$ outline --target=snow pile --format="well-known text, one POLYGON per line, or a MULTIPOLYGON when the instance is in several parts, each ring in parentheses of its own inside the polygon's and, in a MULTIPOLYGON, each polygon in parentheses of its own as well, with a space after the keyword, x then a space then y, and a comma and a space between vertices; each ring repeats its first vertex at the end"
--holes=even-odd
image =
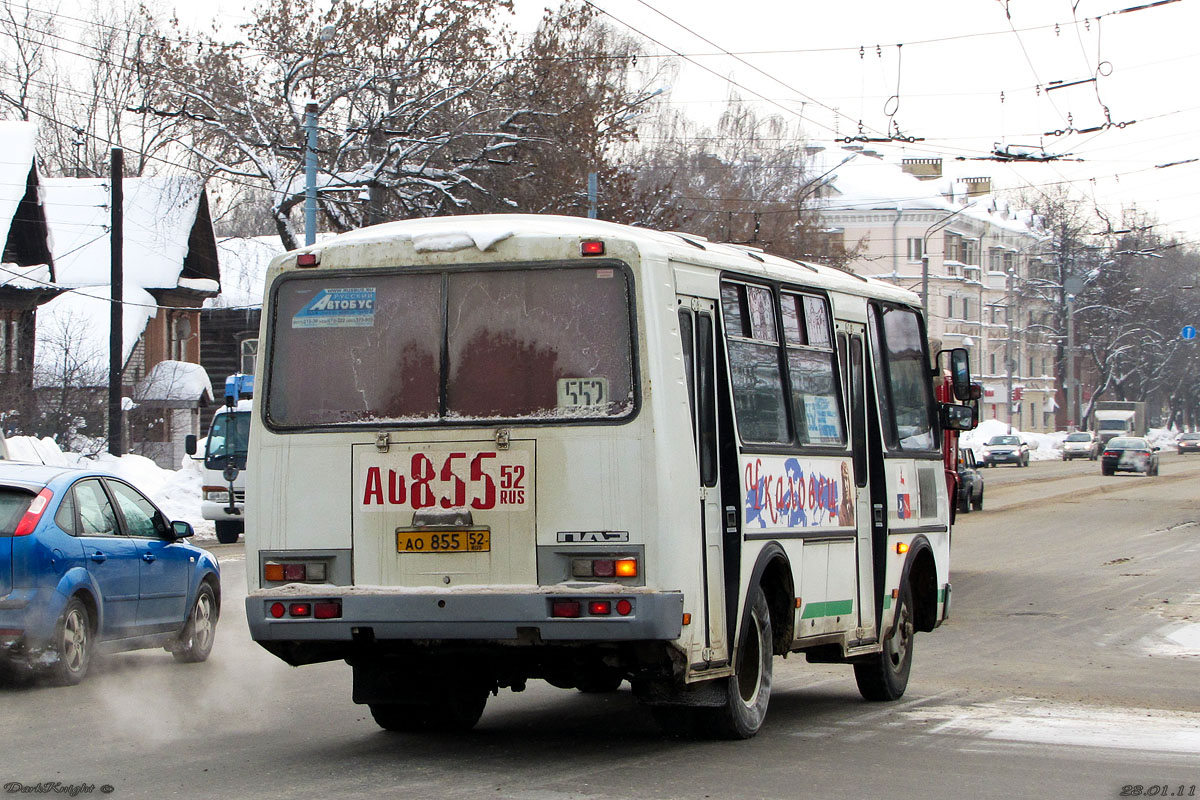
POLYGON ((50 437, 39 440, 29 436, 17 436, 5 439, 11 460, 65 467, 73 466, 105 472, 121 478, 141 490, 172 520, 184 520, 192 524, 198 538, 211 538, 215 535, 212 522, 204 520, 200 511, 202 473, 199 462, 185 456, 180 471, 160 469, 150 458, 128 453, 118 458, 106 453, 91 457, 73 453, 63 453, 50 437))
POLYGON ((33 437, 24 436, 6 438, 6 443, 9 459, 15 461, 46 464, 52 466, 70 466, 75 462, 62 452, 54 441, 48 437, 39 440, 33 437))
MULTIPOLYGON (((1048 433, 1024 432, 1015 427, 1010 430, 1030 447, 1030 461, 1061 459, 1061 444, 1067 434, 1063 431, 1048 433)), ((973 431, 965 432, 960 439, 960 445, 970 448, 978 459, 981 455, 983 445, 994 436, 1010 434, 1009 425, 999 419, 983 420, 973 431)))
MULTIPOLYGON (((1062 443, 1067 435, 1067 431, 1058 431, 1047 433, 1024 432, 1013 426, 1011 434, 1019 436, 1030 447, 1030 461, 1060 460, 1062 443)), ((960 446, 969 447, 979 459, 984 444, 994 436, 1010 434, 1009 424, 1001 420, 991 419, 982 421, 975 430, 963 434, 960 439, 960 446)), ((1152 445, 1165 449, 1174 449, 1177 433, 1168 429, 1157 428, 1149 430, 1147 437, 1152 445)))
POLYGON ((213 402, 213 392, 211 383, 206 371, 200 364, 171 360, 164 360, 154 365, 150 372, 138 385, 136 396, 139 401, 164 400, 173 400, 194 402, 199 398, 209 403, 213 402))
POLYGON ((1049 745, 1138 750, 1159 754, 1168 753, 1195 754, 1200 748, 1200 714, 1170 710, 1085 706, 1018 697, 993 703, 982 703, 965 706, 948 705, 907 712, 911 718, 932 723, 932 733, 970 736, 985 739, 1049 745))

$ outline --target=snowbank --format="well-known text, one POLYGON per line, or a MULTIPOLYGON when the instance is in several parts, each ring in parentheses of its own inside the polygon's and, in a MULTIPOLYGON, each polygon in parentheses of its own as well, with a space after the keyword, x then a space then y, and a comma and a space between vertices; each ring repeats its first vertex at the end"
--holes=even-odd
MULTIPOLYGON (((1029 444, 1031 461, 1044 460, 1061 460, 1060 446, 1067 434, 1064 430, 1046 434, 1021 431, 1014 427, 1010 432, 1029 444)), ((981 455, 981 447, 994 436, 1010 434, 1008 423, 999 420, 991 419, 982 421, 975 430, 963 434, 960 439, 960 446, 970 447, 978 459, 981 455)))
MULTIPOLYGON (((1030 461, 1053 460, 1060 460, 1062 443, 1067 435, 1067 431, 1057 431, 1049 433, 1024 432, 1014 427, 1010 432, 1018 436, 1030 446, 1030 461)), ((970 448, 978 458, 981 454, 981 448, 991 437, 1010 433, 1007 423, 1001 420, 991 419, 982 421, 975 430, 963 434, 960 439, 960 445, 970 448)), ((1176 432, 1166 429, 1150 429, 1147 437, 1151 443, 1164 449, 1174 446, 1176 432)))
POLYGON ((62 452, 52 439, 46 438, 39 440, 25 435, 5 439, 11 460, 67 467, 74 466, 106 472, 121 478, 138 488, 152 499, 171 520, 187 520, 194 527, 198 539, 215 538, 213 523, 203 519, 200 510, 202 474, 197 462, 185 456, 181 470, 166 470, 159 467, 150 459, 139 455, 127 454, 118 458, 105 453, 92 457, 62 452))

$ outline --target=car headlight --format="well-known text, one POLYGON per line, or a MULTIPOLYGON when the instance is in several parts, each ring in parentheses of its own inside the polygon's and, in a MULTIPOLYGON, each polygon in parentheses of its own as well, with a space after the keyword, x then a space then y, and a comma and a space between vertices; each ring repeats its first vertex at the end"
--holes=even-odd
POLYGON ((222 503, 227 503, 229 499, 229 494, 227 490, 204 490, 204 499, 211 502, 222 503))

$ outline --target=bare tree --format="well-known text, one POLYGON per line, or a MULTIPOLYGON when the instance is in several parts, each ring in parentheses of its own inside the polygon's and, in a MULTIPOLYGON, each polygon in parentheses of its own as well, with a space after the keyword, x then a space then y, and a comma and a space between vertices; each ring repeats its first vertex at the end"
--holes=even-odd
POLYGON ((510 113, 493 105, 507 55, 503 40, 496 37, 497 13, 508 8, 507 0, 433 2, 429 0, 383 0, 373 3, 340 5, 319 15, 309 0, 287 0, 258 7, 255 22, 244 27, 245 41, 230 45, 209 37, 197 49, 162 53, 160 69, 174 77, 169 109, 154 109, 154 113, 184 113, 198 131, 187 147, 200 169, 232 180, 264 185, 271 194, 271 214, 280 237, 289 249, 299 243, 290 212, 304 200, 305 104, 314 99, 321 124, 318 146, 322 211, 337 230, 361 224, 364 212, 358 194, 375 190, 376 214, 397 217, 443 213, 446 209, 465 209, 486 191, 476 178, 493 156, 519 137, 503 129, 510 113), (327 42, 319 34, 329 24, 335 32, 327 42))
POLYGON ((636 175, 631 201, 627 202, 623 221, 694 232, 712 239, 757 247, 792 258, 815 260, 841 267, 854 257, 838 240, 824 235, 817 200, 821 175, 813 175, 809 151, 803 135, 778 116, 761 116, 735 96, 730 100, 714 131, 698 131, 675 118, 658 127, 656 144, 645 149, 630 168, 636 175))
POLYGON ((30 121, 33 117, 33 107, 42 93, 40 89, 50 79, 51 71, 49 54, 50 42, 54 35, 54 18, 52 12, 35 10, 26 3, 19 4, 9 0, 1 0, 0 5, 0 50, 6 57, 7 69, 0 70, 0 104, 9 107, 19 120, 30 121))
POLYGON ((33 384, 36 395, 36 410, 29 433, 39 437, 50 437, 66 450, 99 452, 106 447, 104 393, 107 384, 106 349, 97 339, 89 316, 60 313, 43 320, 38 327, 39 356, 34 372, 33 384))

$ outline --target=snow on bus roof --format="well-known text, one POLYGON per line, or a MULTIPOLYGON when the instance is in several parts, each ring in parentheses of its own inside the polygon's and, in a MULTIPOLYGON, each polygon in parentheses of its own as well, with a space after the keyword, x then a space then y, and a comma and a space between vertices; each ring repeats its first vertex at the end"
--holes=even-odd
POLYGON ((739 268, 775 278, 814 284, 822 288, 839 289, 861 293, 906 303, 918 303, 918 295, 888 283, 819 264, 798 261, 740 245, 708 241, 704 236, 681 232, 667 232, 586 218, 552 215, 495 214, 435 217, 397 221, 355 230, 303 249, 297 252, 316 252, 330 247, 411 242, 415 251, 423 253, 450 253, 473 248, 485 253, 501 241, 530 236, 618 237, 672 250, 688 246, 688 254, 699 259, 702 252, 727 263, 730 258, 740 259, 739 268))

